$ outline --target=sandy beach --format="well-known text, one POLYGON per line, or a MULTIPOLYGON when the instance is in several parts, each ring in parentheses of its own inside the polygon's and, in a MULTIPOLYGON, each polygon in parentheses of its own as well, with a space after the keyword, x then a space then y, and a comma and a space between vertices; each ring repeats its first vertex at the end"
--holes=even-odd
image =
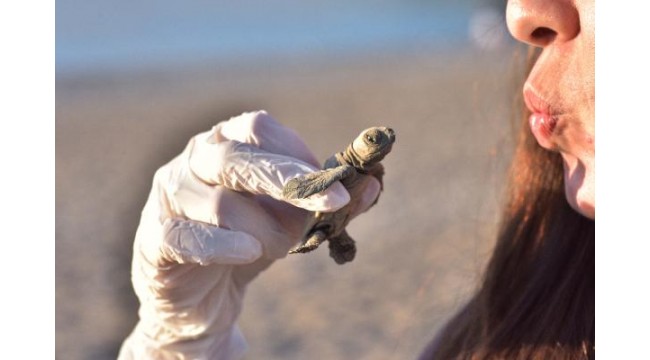
POLYGON ((244 111, 264 109, 281 122, 297 130, 321 161, 342 148, 364 128, 377 125, 392 126, 398 137, 392 153, 385 159, 384 191, 377 205, 350 225, 349 232, 358 242, 357 258, 350 264, 337 266, 324 248, 308 255, 292 255, 277 262, 250 285, 240 323, 250 346, 246 359, 413 359, 475 288, 492 246, 497 223, 504 174, 512 145, 513 50, 494 52, 471 50, 403 56, 382 56, 249 64, 208 64, 204 66, 125 73, 59 77, 56 84, 56 359, 115 359, 121 343, 136 323, 138 302, 130 283, 130 264, 133 239, 154 171, 181 151, 191 136, 244 111))

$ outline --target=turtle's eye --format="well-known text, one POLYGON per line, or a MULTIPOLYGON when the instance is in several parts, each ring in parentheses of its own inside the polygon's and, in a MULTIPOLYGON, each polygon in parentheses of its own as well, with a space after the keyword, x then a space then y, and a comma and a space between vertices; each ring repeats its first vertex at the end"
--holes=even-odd
POLYGON ((375 136, 374 138, 371 134, 366 134, 366 140, 370 143, 375 144, 376 142, 375 136))

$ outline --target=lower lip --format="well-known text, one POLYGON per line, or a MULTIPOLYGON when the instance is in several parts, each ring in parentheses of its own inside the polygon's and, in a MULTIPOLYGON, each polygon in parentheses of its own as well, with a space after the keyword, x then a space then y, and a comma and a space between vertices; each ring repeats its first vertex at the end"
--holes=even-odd
POLYGON ((537 113, 533 113, 529 118, 529 123, 531 130, 533 134, 540 146, 550 150, 556 146, 552 140, 553 131, 554 131, 557 120, 549 114, 537 113))

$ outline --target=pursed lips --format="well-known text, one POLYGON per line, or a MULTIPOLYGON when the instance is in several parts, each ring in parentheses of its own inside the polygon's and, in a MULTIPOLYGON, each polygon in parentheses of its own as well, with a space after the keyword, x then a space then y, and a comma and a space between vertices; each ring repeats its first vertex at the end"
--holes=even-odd
POLYGON ((560 112, 553 108, 550 103, 545 100, 539 95, 537 91, 530 83, 526 83, 523 90, 524 100, 527 107, 531 112, 529 119, 529 125, 533 134, 540 146, 546 149, 555 151, 559 150, 557 142, 554 138, 560 114, 560 112))

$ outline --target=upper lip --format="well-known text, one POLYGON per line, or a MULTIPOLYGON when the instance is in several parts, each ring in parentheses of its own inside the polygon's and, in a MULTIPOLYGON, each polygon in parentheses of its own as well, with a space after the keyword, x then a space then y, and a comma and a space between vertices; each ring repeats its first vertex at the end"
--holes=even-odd
POLYGON ((531 112, 535 113, 539 113, 549 115, 558 115, 557 111, 556 111, 551 107, 550 103, 545 100, 540 96, 538 91, 531 85, 528 82, 524 87, 523 94, 525 103, 527 107, 531 112))

